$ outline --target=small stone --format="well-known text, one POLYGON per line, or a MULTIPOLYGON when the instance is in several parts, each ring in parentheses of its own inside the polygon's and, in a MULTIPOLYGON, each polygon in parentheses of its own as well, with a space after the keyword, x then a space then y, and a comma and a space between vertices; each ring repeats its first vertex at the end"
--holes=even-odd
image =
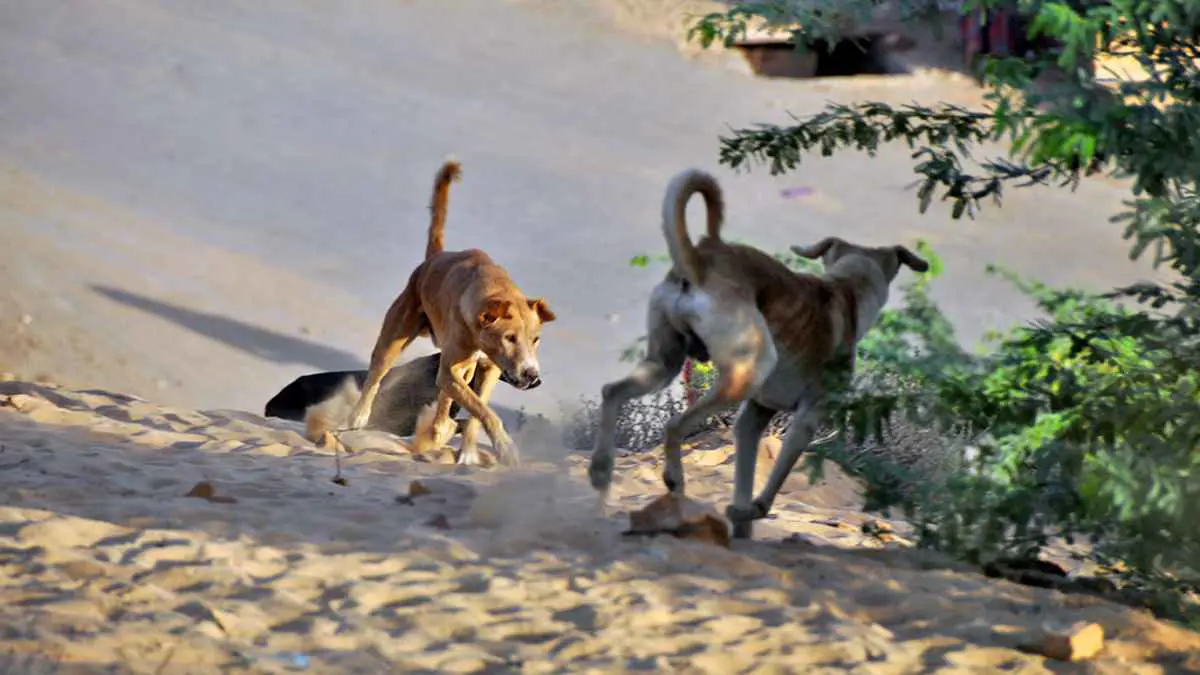
POLYGON ((813 524, 821 525, 833 528, 845 530, 853 530, 857 529, 852 524, 837 518, 828 518, 830 519, 813 520, 813 524))
POLYGON ((215 488, 211 482, 205 481, 200 481, 184 496, 204 499, 212 503, 232 504, 237 502, 236 498, 228 496, 221 496, 216 494, 215 488))
POLYGON ((1044 627, 1044 633, 1038 642, 1030 646, 1030 651, 1061 661, 1078 661, 1090 659, 1100 653, 1104 646, 1104 630, 1099 624, 1079 622, 1064 628, 1056 627, 1044 627))
POLYGON ((49 404, 46 400, 25 394, 15 394, 0 398, 0 407, 9 407, 23 413, 28 413, 49 404))
POLYGON ((205 481, 201 481, 193 486, 193 488, 184 496, 208 499, 215 495, 215 489, 211 482, 205 481))
POLYGON ((64 574, 69 577, 76 580, 90 580, 105 577, 108 573, 106 568, 101 564, 94 561, 84 559, 63 562, 56 566, 64 574))
POLYGON ((409 487, 408 496, 412 498, 430 494, 432 490, 420 481, 415 480, 410 483, 409 487))
POLYGON ((710 507, 685 497, 678 497, 668 492, 652 502, 643 509, 630 513, 630 529, 627 534, 670 534, 678 538, 702 541, 728 548, 730 544, 730 530, 727 521, 710 507))
POLYGON ((33 317, 29 314, 23 314, 21 318, 21 324, 25 326, 30 325, 33 321, 33 317))
POLYGON ((873 519, 865 522, 861 525, 861 531, 868 536, 879 536, 885 533, 891 533, 895 531, 892 525, 883 521, 873 519))
POLYGON ((438 513, 426 522, 425 526, 443 530, 451 530, 451 525, 447 518, 444 514, 438 513))

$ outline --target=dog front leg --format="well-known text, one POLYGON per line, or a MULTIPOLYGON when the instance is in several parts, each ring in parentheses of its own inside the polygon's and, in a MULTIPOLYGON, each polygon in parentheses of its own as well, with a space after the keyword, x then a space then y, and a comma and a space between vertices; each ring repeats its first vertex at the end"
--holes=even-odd
POLYGON ((666 426, 664 444, 664 470, 662 476, 665 487, 671 492, 681 496, 685 493, 685 478, 682 461, 682 439, 703 421, 720 410, 729 406, 737 401, 738 397, 717 387, 706 392, 695 405, 669 421, 666 426))
MULTIPOLYGON (((481 424, 477 417, 472 416, 467 419, 462 432, 462 447, 457 463, 467 465, 477 465, 481 463, 478 453, 477 439, 481 424)), ((480 363, 478 367, 483 369, 478 386, 478 396, 481 402, 486 406, 491 394, 501 375, 501 368, 489 363, 480 363)))
MULTIPOLYGON (((471 389, 468 384, 444 362, 438 378, 438 387, 463 408, 467 410, 472 417, 480 421, 502 463, 512 466, 519 465, 519 456, 515 445, 505 430, 499 418, 471 389)), ((446 358, 445 351, 442 359, 446 358)))
POLYGON ((801 409, 795 414, 792 424, 785 437, 780 451, 766 484, 753 504, 754 518, 761 519, 767 516, 780 490, 800 457, 809 447, 816 429, 818 414, 816 406, 811 404, 802 404, 801 409))
POLYGON ((759 441, 777 411, 761 405, 752 399, 744 402, 737 416, 734 426, 735 454, 735 470, 733 499, 731 504, 726 510, 726 515, 733 524, 733 537, 743 539, 752 537, 752 522, 755 518, 755 509, 752 500, 759 441))

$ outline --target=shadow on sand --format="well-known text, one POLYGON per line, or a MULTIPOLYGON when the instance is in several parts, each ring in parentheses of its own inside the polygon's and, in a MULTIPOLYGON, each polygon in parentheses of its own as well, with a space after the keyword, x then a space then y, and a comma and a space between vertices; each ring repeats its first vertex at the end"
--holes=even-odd
POLYGON ((251 325, 231 318, 190 309, 128 291, 101 285, 91 285, 93 291, 113 301, 161 317, 190 330, 265 360, 283 364, 301 364, 324 370, 353 370, 365 368, 367 363, 350 353, 307 340, 251 325))

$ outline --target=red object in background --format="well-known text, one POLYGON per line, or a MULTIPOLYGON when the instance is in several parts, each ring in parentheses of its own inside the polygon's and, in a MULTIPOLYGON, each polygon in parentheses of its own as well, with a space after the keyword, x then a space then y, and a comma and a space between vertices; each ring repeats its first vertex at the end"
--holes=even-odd
POLYGON ((971 65, 977 55, 992 54, 999 56, 1015 55, 1017 37, 1021 34, 1016 28, 1017 18, 1012 12, 993 10, 980 10, 964 14, 960 19, 960 35, 963 44, 965 64, 971 65))
POLYGON ((690 407, 696 402, 697 394, 691 383, 692 378, 693 362, 689 357, 685 362, 682 375, 687 405, 690 407))

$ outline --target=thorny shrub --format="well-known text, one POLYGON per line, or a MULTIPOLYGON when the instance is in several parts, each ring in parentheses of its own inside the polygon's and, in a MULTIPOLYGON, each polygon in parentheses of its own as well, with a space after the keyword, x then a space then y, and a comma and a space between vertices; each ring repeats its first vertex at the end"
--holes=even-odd
MULTIPOLYGON (((1151 250, 1154 264, 1170 266, 1175 282, 1144 284, 1103 295, 1050 288, 995 269, 1040 305, 1044 320, 992 335, 986 356, 967 355, 952 342, 938 312, 912 292, 904 309, 884 317, 862 349, 865 377, 835 403, 837 425, 849 432, 877 434, 896 418, 967 430, 974 451, 947 481, 922 481, 886 461, 859 468, 872 488, 872 506, 904 505, 925 544, 981 563, 1002 556, 1035 557, 1053 537, 1086 536, 1097 553, 1157 588, 1195 589, 1200 578, 1200 248, 1200 4, 1175 0, 1086 3, 1064 0, 965 0, 961 12, 998 8, 1016 12, 1026 20, 1028 38, 1056 46, 1010 57, 984 57, 979 72, 988 104, 980 111, 949 105, 829 104, 824 111, 780 126, 767 124, 735 130, 721 139, 720 161, 737 169, 764 162, 773 175, 793 170, 806 160, 843 151, 874 153, 883 143, 904 142, 914 153, 918 206, 923 213, 937 196, 951 205, 951 217, 972 216, 989 198, 998 205, 1004 186, 1073 185, 1095 172, 1129 180, 1132 192, 1125 213, 1116 215, 1135 258, 1151 250), (1148 75, 1114 80, 1101 63, 1106 57, 1131 57, 1148 75), (1009 155, 984 161, 971 155, 985 143, 1007 142, 1009 155)), ((835 3, 791 0, 750 1, 699 19, 690 34, 703 43, 735 40, 751 21, 788 31, 801 47, 820 39, 833 44, 853 17, 866 15, 878 0, 845 0, 835 3)), ((899 0, 902 13, 916 18, 937 12, 934 0, 899 0)), ((843 454, 837 443, 813 451, 813 456, 843 454)), ((1157 609, 1183 619, 1181 606, 1157 609)))

